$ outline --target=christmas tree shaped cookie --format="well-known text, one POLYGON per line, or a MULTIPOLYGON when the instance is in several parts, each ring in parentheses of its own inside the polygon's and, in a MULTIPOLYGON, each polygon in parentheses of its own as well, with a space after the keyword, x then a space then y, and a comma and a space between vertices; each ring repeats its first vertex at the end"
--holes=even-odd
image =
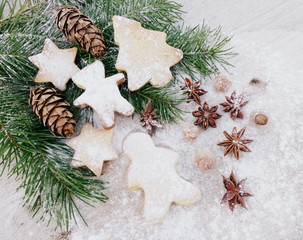
POLYGON ((154 87, 159 88, 164 86, 170 82, 173 78, 173 77, 169 68, 179 62, 183 57, 183 52, 180 50, 170 46, 166 42, 167 33, 150 30, 143 28, 139 22, 119 16, 113 16, 114 36, 115 42, 119 47, 119 53, 115 68, 121 71, 126 71, 128 76, 128 87, 132 92, 139 89, 149 81, 154 87))
POLYGON ((56 87, 63 92, 66 88, 66 84, 72 76, 80 70, 74 62, 76 57, 77 52, 77 48, 65 49, 59 49, 50 39, 46 39, 42 53, 29 57, 30 61, 40 69, 34 81, 40 83, 51 82, 56 87))
POLYGON ((144 133, 133 133, 128 136, 124 142, 123 149, 126 154, 131 161, 131 164, 128 171, 128 185, 130 188, 135 190, 141 188, 144 190, 145 198, 143 213, 144 218, 149 222, 153 223, 161 221, 169 211, 170 206, 173 202, 182 205, 191 205, 200 199, 200 192, 198 188, 178 175, 176 171, 176 166, 179 160, 179 155, 174 151, 166 148, 156 147, 153 142, 152 138, 148 135, 144 133))
POLYGON ((72 79, 78 87, 85 89, 84 93, 74 101, 74 105, 80 107, 91 106, 95 110, 98 115, 101 124, 105 129, 109 129, 115 126, 115 112, 128 117, 132 115, 134 111, 133 106, 125 99, 121 95, 117 86, 122 83, 125 79, 122 73, 117 74, 107 78, 105 76, 104 66, 102 62, 97 60, 93 64, 89 65, 72 77, 72 79))
POLYGON ((118 158, 118 154, 112 146, 112 140, 114 133, 114 129, 108 130, 103 130, 97 129, 88 123, 86 123, 83 127, 79 136, 73 138, 68 140, 66 144, 75 150, 74 159, 71 164, 74 168, 84 167, 85 166, 89 168, 97 176, 101 176, 104 161, 115 160, 118 158))

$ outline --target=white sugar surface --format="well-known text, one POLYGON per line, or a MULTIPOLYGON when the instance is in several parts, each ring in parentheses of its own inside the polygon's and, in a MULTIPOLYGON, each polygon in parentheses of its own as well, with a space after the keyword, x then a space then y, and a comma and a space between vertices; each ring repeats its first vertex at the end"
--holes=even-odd
MULTIPOLYGON (((119 160, 109 162, 104 175, 100 178, 111 182, 105 193, 111 198, 107 204, 97 203, 95 209, 79 204, 89 223, 89 228, 83 225, 79 227, 73 226, 69 239, 80 240, 113 240, 118 239, 137 240, 184 240, 240 240, 244 239, 255 240, 303 240, 303 234, 303 156, 303 112, 302 108, 303 96, 302 72, 303 60, 303 24, 302 13, 303 3, 295 0, 255 1, 194 0, 190 1, 180 0, 188 11, 187 22, 193 24, 201 23, 204 17, 213 27, 221 23, 226 33, 235 34, 232 43, 239 55, 232 60, 236 68, 230 70, 232 84, 229 94, 236 89, 238 93, 246 92, 250 101, 244 108, 245 120, 231 120, 228 114, 223 114, 220 106, 218 112, 224 115, 217 122, 218 128, 200 132, 198 139, 194 141, 185 141, 182 133, 183 127, 193 122, 194 118, 189 113, 185 116, 186 122, 168 126, 157 131, 153 138, 157 145, 169 147, 178 152, 181 157, 177 170, 181 176, 198 186, 202 194, 201 200, 192 206, 183 206, 173 205, 169 214, 162 223, 152 226, 144 224, 141 216, 144 198, 142 191, 132 191, 127 189, 126 178, 127 168, 130 162, 122 153, 122 141, 129 133, 142 130, 137 117, 133 119, 118 117, 115 132, 114 145, 121 156, 119 160), (243 189, 255 195, 246 200, 248 211, 237 206, 233 214, 226 205, 221 205, 220 201, 225 191, 222 182, 221 174, 227 176, 233 169, 239 180, 247 176, 247 182, 243 189), (231 131, 234 126, 240 128, 247 126, 245 137, 255 140, 249 146, 251 153, 243 153, 239 161, 229 157, 223 157, 224 148, 215 144, 224 139, 223 130, 231 131), (195 166, 194 155, 200 149, 208 149, 214 152, 217 157, 217 168, 207 171, 202 171, 195 166), (249 114, 256 109, 264 110, 269 115, 269 123, 265 126, 256 126, 250 122, 249 114), (265 90, 254 89, 247 84, 252 77, 259 77, 269 83, 265 90)), ((56 239, 60 231, 54 232, 54 226, 46 227, 44 223, 38 223, 38 219, 32 219, 26 209, 22 208, 22 190, 15 193, 16 184, 13 179, 2 177, 0 181, 0 239, 56 239)), ((224 94, 214 92, 212 88, 213 81, 209 81, 202 85, 208 92, 202 99, 213 105, 224 101, 224 94)), ((186 110, 191 111, 196 108, 194 102, 183 106, 186 110)))

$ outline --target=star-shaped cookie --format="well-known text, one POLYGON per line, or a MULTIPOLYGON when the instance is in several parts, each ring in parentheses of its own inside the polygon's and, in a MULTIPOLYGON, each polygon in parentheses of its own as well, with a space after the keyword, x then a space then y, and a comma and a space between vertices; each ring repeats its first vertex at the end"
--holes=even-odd
POLYGON ((39 54, 29 57, 30 61, 40 69, 34 81, 40 83, 51 82, 56 87, 63 92, 66 88, 66 84, 71 77, 80 70, 74 62, 76 57, 77 52, 77 48, 63 49, 59 49, 50 39, 46 39, 44 46, 43 51, 39 54))
POLYGON ((125 99, 121 95, 117 86, 122 83, 125 79, 123 74, 121 73, 105 78, 104 66, 102 62, 97 59, 93 64, 89 65, 72 77, 72 79, 78 87, 85 89, 84 93, 74 101, 74 105, 80 107, 91 106, 95 110, 98 115, 101 124, 103 128, 108 129, 114 127, 115 123, 115 112, 128 117, 132 115, 134 111, 133 106, 125 99))
POLYGON ((88 123, 86 123, 83 127, 80 135, 66 141, 66 144, 75 150, 74 159, 70 164, 75 168, 87 166, 96 176, 100 176, 102 172, 103 162, 105 161, 114 160, 118 159, 118 155, 112 145, 112 140, 114 133, 114 129, 108 130, 103 130, 97 129, 88 123))
POLYGON ((176 171, 176 166, 180 157, 175 151, 165 148, 155 146, 155 145, 152 139, 148 134, 142 133, 133 133, 127 136, 123 144, 123 149, 127 156, 131 161, 127 177, 129 187, 134 190, 141 188, 144 190, 145 199, 143 213, 145 220, 151 223, 155 223, 161 221, 169 211, 170 207, 173 202, 182 205, 189 205, 193 204, 199 200, 201 194, 199 189, 191 183, 182 178, 176 171))
POLYGON ((119 52, 116 64, 116 69, 120 71, 126 71, 128 76, 128 87, 130 91, 136 91, 149 82, 155 87, 158 88, 162 87, 169 83, 173 78, 173 77, 169 68, 179 62, 183 57, 183 52, 176 48, 169 46, 166 42, 167 35, 163 32, 150 30, 143 28, 139 22, 119 16, 113 16, 114 36, 115 42, 119 47, 119 52))

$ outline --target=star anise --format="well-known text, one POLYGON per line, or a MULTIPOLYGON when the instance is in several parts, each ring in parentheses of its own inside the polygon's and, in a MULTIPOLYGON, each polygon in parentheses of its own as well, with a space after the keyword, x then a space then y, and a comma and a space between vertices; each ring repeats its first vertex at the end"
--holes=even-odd
POLYGON ((230 112, 230 116, 234 121, 237 117, 238 118, 242 119, 243 117, 244 116, 242 111, 241 108, 246 105, 249 101, 247 101, 243 102, 244 95, 243 93, 238 96, 236 96, 236 91, 233 91, 231 97, 225 96, 227 102, 220 103, 220 105, 224 107, 223 111, 226 112, 230 112))
POLYGON ((237 182, 237 180, 233 172, 232 171, 229 178, 222 176, 224 185, 227 191, 224 195, 221 201, 221 203, 223 203, 228 202, 230 210, 233 211, 235 207, 236 204, 240 204, 243 208, 247 209, 243 197, 249 197, 254 196, 249 193, 243 191, 242 189, 247 179, 243 179, 239 182, 237 182))
POLYGON ((209 109, 208 103, 204 102, 203 107, 199 106, 198 110, 192 112, 192 114, 193 116, 199 118, 193 123, 196 125, 202 125, 202 126, 205 130, 210 126, 214 128, 216 128, 216 119, 222 118, 221 117, 221 115, 215 112, 217 111, 218 106, 214 106, 209 109))
POLYGON ((233 153, 234 157, 237 159, 239 159, 240 155, 240 151, 248 152, 252 152, 251 151, 245 144, 250 143, 254 140, 245 139, 241 139, 245 132, 246 128, 241 129, 238 133, 236 127, 234 127, 231 135, 225 131, 223 133, 228 140, 223 141, 217 144, 220 146, 225 146, 226 148, 224 155, 225 156, 228 154, 233 153))
POLYGON ((199 88, 201 83, 199 82, 201 81, 192 82, 191 79, 187 78, 185 78, 184 83, 185 81, 185 85, 181 87, 182 90, 186 90, 187 94, 189 95, 188 98, 189 99, 193 99, 197 104, 201 105, 201 101, 200 96, 208 92, 204 90, 199 88))
POLYGON ((157 115, 156 116, 157 109, 152 109, 152 105, 150 101, 146 106, 146 108, 140 112, 142 117, 141 116, 140 120, 142 123, 142 127, 145 127, 150 135, 152 135, 156 127, 157 128, 161 128, 162 126, 158 121, 157 119, 161 117, 157 115))

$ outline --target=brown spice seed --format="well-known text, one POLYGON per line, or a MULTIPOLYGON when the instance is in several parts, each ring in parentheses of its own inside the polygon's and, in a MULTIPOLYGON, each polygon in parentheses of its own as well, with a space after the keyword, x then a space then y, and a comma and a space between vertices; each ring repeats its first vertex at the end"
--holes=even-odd
POLYGON ((262 114, 257 114, 255 117, 255 123, 259 125, 266 125, 268 121, 268 117, 266 115, 262 114))

